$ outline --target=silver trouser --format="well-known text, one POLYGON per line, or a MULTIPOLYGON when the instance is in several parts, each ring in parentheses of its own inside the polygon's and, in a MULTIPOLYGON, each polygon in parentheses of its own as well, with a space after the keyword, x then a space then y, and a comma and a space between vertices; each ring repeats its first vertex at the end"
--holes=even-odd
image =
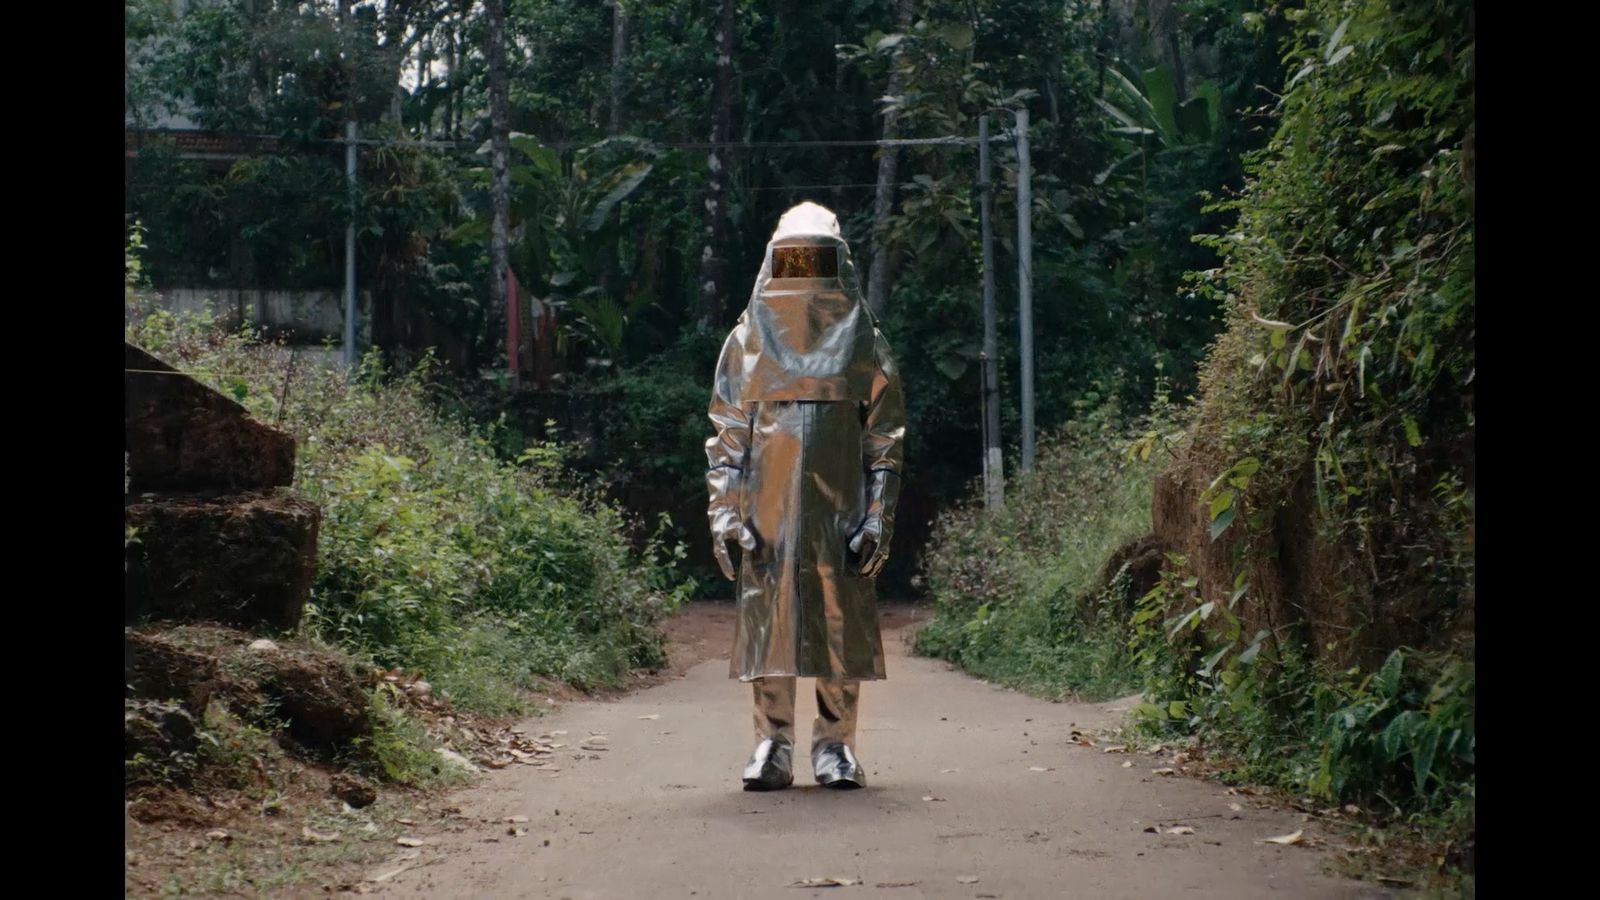
MULTIPOLYGON (((818 677, 815 686, 818 715, 812 726, 812 751, 830 743, 840 743, 855 748, 857 714, 860 692, 860 680, 818 677)), ((791 676, 767 676, 752 681, 754 692, 754 721, 757 740, 773 739, 795 745, 796 678, 791 676)))

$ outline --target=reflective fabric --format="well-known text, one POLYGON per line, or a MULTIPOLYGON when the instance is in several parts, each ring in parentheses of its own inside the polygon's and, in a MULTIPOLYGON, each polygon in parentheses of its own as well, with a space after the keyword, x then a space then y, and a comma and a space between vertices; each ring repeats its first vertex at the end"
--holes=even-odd
POLYGON ((888 348, 862 301, 854 267, 833 214, 814 204, 804 204, 785 214, 771 241, 748 308, 725 342, 717 367, 708 414, 717 433, 707 442, 709 514, 719 562, 738 585, 737 634, 730 675, 746 681, 767 676, 811 676, 873 680, 885 674, 872 577, 886 558, 903 459, 905 412, 899 377, 888 348), (787 246, 831 248, 837 252, 838 278, 771 279, 773 249, 787 246), (874 536, 878 552, 862 560, 849 546, 864 533, 874 536))
MULTIPOLYGON (((829 745, 842 744, 851 746, 855 744, 861 682, 851 679, 817 678, 815 684, 818 715, 813 722, 810 736, 813 755, 829 745)), ((795 708, 797 693, 797 678, 785 676, 768 676, 753 681, 755 735, 759 741, 771 740, 793 746, 795 742, 795 708)))

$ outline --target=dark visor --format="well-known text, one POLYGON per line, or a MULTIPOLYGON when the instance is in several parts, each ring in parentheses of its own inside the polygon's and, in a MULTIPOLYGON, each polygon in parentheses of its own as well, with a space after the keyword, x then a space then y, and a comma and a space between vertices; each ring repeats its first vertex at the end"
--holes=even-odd
POLYGON ((817 278, 838 276, 838 252, 835 246, 792 246, 773 248, 772 278, 817 278))

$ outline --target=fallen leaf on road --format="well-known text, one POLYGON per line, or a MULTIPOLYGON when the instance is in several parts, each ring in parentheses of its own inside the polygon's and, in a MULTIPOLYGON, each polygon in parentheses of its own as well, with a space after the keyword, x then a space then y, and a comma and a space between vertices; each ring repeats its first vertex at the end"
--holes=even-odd
POLYGON ((1175 769, 1168 767, 1158 768, 1152 770, 1152 774, 1160 776, 1170 776, 1175 773, 1175 769))
POLYGON ((860 884, 859 880, 844 878, 809 878, 792 883, 790 887, 827 887, 850 886, 860 884))
POLYGON ((1284 845, 1290 845, 1302 843, 1303 838, 1303 830, 1298 830, 1290 834, 1269 838, 1258 843, 1270 843, 1284 845))
POLYGON ((1229 803, 1229 809, 1235 812, 1239 812, 1242 811, 1242 806, 1237 803, 1229 803))
POLYGON ((1194 827, 1180 825, 1167 829, 1165 833, 1171 835, 1192 835, 1196 833, 1194 827))
POLYGON ((389 880, 407 870, 414 867, 412 862, 420 856, 420 851, 411 851, 396 857, 392 862, 400 864, 388 870, 367 876, 365 880, 372 882, 383 882, 389 880))
POLYGON ((428 843, 423 839, 412 837, 400 837, 395 840, 398 845, 408 847, 419 847, 428 843))
POLYGON ((521 837, 528 834, 528 829, 513 826, 507 829, 507 834, 514 837, 521 837))
POLYGON ((219 829, 208 832, 207 837, 212 840, 225 841, 231 841, 231 835, 223 830, 219 829))
POLYGON ((955 773, 959 771, 958 769, 942 769, 940 774, 948 774, 955 773))
POLYGON ((502 821, 508 823, 519 824, 529 822, 530 818, 526 815, 513 815, 505 817, 502 821))
POLYGON ((1122 765, 1123 768, 1130 768, 1133 766, 1133 762, 1131 761, 1125 761, 1122 765))
POLYGON ((929 796, 923 796, 922 800, 926 802, 944 802, 944 798, 934 797, 936 796, 927 795, 929 796))
POLYGON ((916 881, 911 881, 907 882, 879 882, 874 885, 879 889, 891 888, 910 887, 921 883, 916 881))
POLYGON ((322 843, 336 841, 340 839, 340 834, 337 832, 323 833, 315 831, 308 826, 302 828, 302 837, 309 841, 316 843, 322 843))
POLYGON ((1125 745, 1113 745, 1103 748, 1103 753, 1121 753, 1126 752, 1127 749, 1125 745))
POLYGON ((960 876, 956 879, 959 883, 966 884, 974 884, 979 881, 979 877, 975 876, 960 876))
POLYGON ((642 715, 638 717, 641 720, 658 720, 661 716, 658 714, 651 714, 649 715, 642 715))

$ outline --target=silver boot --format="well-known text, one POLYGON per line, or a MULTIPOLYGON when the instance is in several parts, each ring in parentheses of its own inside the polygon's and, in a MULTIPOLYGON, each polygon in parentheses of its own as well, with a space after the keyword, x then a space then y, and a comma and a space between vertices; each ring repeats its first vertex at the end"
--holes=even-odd
POLYGON ((822 786, 835 789, 854 789, 866 787, 866 774, 849 747, 842 743, 828 743, 814 750, 813 757, 815 780, 822 786))
POLYGON ((793 783, 792 761, 793 749, 789 742, 770 739, 760 741, 743 773, 744 790, 749 791, 766 791, 784 789, 793 783))

